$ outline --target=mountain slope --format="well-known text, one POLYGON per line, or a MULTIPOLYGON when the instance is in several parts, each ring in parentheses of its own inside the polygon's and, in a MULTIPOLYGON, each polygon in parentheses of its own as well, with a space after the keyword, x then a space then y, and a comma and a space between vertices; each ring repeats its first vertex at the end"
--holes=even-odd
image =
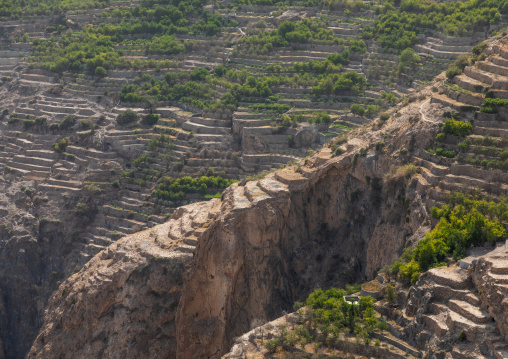
MULTIPOLYGON (((408 98, 407 103, 397 106, 386 123, 369 126, 352 135, 345 143, 332 145, 343 148, 343 153, 333 158, 327 148, 296 165, 278 171, 263 178, 231 185, 215 203, 217 211, 205 229, 180 231, 181 226, 189 223, 199 225, 209 216, 201 211, 192 222, 175 212, 167 237, 162 233, 165 245, 175 245, 164 256, 171 257, 182 243, 198 242, 195 249, 189 248, 193 255, 182 278, 182 285, 172 285, 181 295, 170 317, 175 318, 174 347, 162 356, 185 358, 206 357, 219 357, 227 352, 235 337, 246 332, 257 323, 273 319, 316 287, 339 286, 371 277, 376 270, 396 259, 405 247, 417 241, 431 228, 430 208, 444 200, 444 196, 452 190, 466 191, 476 189, 495 195, 504 193, 503 184, 494 178, 484 186, 490 175, 502 176, 502 170, 485 172, 469 164, 461 164, 460 154, 453 160, 440 156, 435 148, 442 145, 435 138, 450 111, 432 91, 442 85, 443 78, 438 78, 432 86, 408 98), (412 168, 413 163, 418 165, 416 174, 412 168)), ((55 345, 63 335, 68 343, 77 343, 80 336, 79 350, 87 349, 88 357, 98 357, 116 344, 111 334, 118 312, 107 304, 97 318, 113 318, 105 327, 96 327, 82 338, 75 318, 69 317, 58 326, 59 314, 63 308, 82 306, 91 299, 86 295, 66 297, 60 291, 70 286, 78 289, 85 278, 92 277, 93 269, 84 267, 78 277, 72 277, 64 283, 52 298, 45 317, 45 323, 31 351, 31 357, 50 357, 65 354, 69 347, 55 345), (102 338, 100 343, 93 341, 94 336, 102 338)), ((142 246, 144 241, 133 235, 112 246, 113 250, 137 251, 132 247, 142 246)), ((408 342, 420 343, 412 326, 422 324, 418 320, 411 324, 411 319, 404 315, 401 320, 407 328, 408 342)), ((493 39, 486 51, 492 58, 503 51, 503 36, 493 39)), ((419 300, 409 300, 408 312, 426 313, 419 300)), ((458 116, 472 119, 474 107, 460 106, 458 116)), ((107 267, 107 254, 99 254, 92 261, 99 266, 107 267)), ((159 324, 152 322, 142 329, 131 328, 139 335, 153 330, 159 324)), ((98 292, 108 293, 109 280, 97 281, 98 292)), ((443 143, 449 151, 457 142, 451 134, 443 143)), ((472 136, 476 137, 477 128, 486 128, 481 120, 476 120, 472 136)), ((135 268, 122 266, 115 271, 136 272, 135 268)), ((148 350, 137 341, 131 346, 148 350)), ((121 305, 126 305, 132 298, 120 299, 121 305)), ((420 279, 422 284, 427 277, 434 275, 430 273, 420 279)))

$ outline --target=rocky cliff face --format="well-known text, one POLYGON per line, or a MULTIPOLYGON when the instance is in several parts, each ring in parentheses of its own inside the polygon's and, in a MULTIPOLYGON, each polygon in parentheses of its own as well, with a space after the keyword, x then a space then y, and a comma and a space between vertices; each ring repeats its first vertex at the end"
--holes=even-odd
POLYGON ((44 325, 29 354, 33 358, 124 356, 122 350, 132 348, 124 355, 142 357, 217 358, 227 352, 235 337, 247 331, 261 321, 271 320, 315 288, 361 281, 398 256, 406 243, 424 232, 427 220, 426 197, 420 189, 419 175, 409 181, 390 168, 412 162, 412 157, 399 149, 404 147, 415 153, 426 146, 437 130, 437 124, 419 119, 419 102, 395 115, 384 127, 351 139, 344 145, 345 153, 332 159, 326 150, 309 158, 299 165, 281 170, 262 179, 233 185, 224 192, 222 200, 185 207, 175 213, 171 221, 154 229, 124 238, 98 255, 78 273, 63 283, 53 296, 45 315, 44 325), (198 241, 193 258, 178 251, 192 251, 186 243, 198 241), (183 274, 177 269, 184 263, 189 263, 183 274), (386 145, 373 146, 384 140, 386 145))
POLYGON ((81 266, 85 258, 76 253, 82 244, 72 243, 73 234, 82 229, 85 221, 77 216, 69 208, 69 204, 74 202, 74 198, 56 196, 50 199, 38 190, 37 182, 32 180, 17 181, 8 175, 0 179, 0 260, 0 337, 3 342, 3 348, 0 352, 10 359, 25 356, 42 324, 42 317, 46 303, 65 275, 73 271, 76 265, 81 266))
MULTIPOLYGON (((499 331, 504 341, 508 341, 508 308, 507 289, 506 285, 508 282, 508 251, 500 251, 494 255, 487 256, 474 262, 469 270, 473 283, 478 289, 478 293, 485 307, 494 320, 499 331)), ((508 351, 504 351, 506 355, 508 351)))
MULTIPOLYGON (((401 116, 383 131, 389 132, 399 126, 386 153, 372 151, 365 157, 344 156, 328 159, 325 153, 310 159, 299 168, 282 170, 262 180, 247 183, 244 187, 235 185, 226 191, 221 215, 210 232, 200 240, 195 257, 187 273, 178 314, 178 351, 181 358, 206 357, 217 357, 224 353, 235 337, 249 330, 255 322, 271 320, 283 310, 288 310, 294 301, 304 298, 312 289, 355 282, 371 276, 375 270, 390 262, 399 254, 408 238, 425 230, 423 224, 427 218, 424 194, 419 191, 417 178, 408 184, 401 178, 384 178, 395 161, 387 154, 403 145, 409 145, 412 131, 420 131, 420 139, 413 144, 414 149, 425 145, 426 131, 433 128, 426 123, 409 124, 410 114, 401 116)), ((370 145, 368 141, 354 140, 348 144, 349 153, 353 153, 361 147, 370 145)), ((409 159, 400 159, 398 163, 404 163, 409 159)))
POLYGON ((176 356, 176 334, 175 311, 181 295, 183 267, 191 260, 191 254, 185 253, 186 245, 179 241, 172 240, 174 236, 181 237, 207 225, 206 221, 211 217, 218 201, 214 200, 180 208, 167 223, 122 239, 92 259, 82 270, 65 281, 52 297, 47 308, 45 324, 34 343, 28 357, 47 358, 106 358, 163 358, 176 356))
MULTIPOLYGON (((87 240, 86 234, 92 227, 93 220, 104 202, 110 203, 117 198, 120 191, 111 191, 111 186, 106 182, 99 183, 92 175, 98 170, 110 173, 121 168, 120 164, 90 159, 82 161, 78 171, 72 172, 72 181, 65 181, 60 174, 69 170, 63 166, 55 166, 53 184, 43 183, 43 176, 49 176, 51 168, 32 164, 39 160, 43 164, 54 163, 59 154, 54 151, 42 149, 40 144, 18 137, 19 133, 8 128, 5 120, 0 125, 0 155, 5 160, 9 154, 15 154, 19 159, 19 165, 28 168, 37 168, 33 172, 2 165, 0 181, 0 336, 3 346, 2 354, 9 358, 18 358, 25 357, 43 323, 42 319, 48 300, 64 279, 76 272, 98 252, 98 246, 87 240), (80 185, 86 180, 87 184, 80 185)), ((42 140, 50 149, 50 138, 41 133, 42 140)), ((2 99, 2 104, 6 103, 6 99, 2 99)))

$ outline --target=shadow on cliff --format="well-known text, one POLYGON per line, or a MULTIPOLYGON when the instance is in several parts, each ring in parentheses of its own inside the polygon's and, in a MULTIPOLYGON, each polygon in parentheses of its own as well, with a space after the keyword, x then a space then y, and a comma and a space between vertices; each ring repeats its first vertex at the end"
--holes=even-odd
POLYGON ((226 352, 236 337, 244 333, 257 323, 271 320, 290 310, 295 301, 302 300, 313 290, 363 281, 383 265, 389 263, 400 254, 408 237, 417 230, 409 225, 410 203, 414 203, 416 183, 399 182, 391 183, 383 179, 383 174, 389 172, 390 159, 376 155, 355 160, 355 167, 348 156, 333 162, 317 171, 303 184, 293 185, 289 182, 289 190, 280 192, 247 208, 235 208, 235 185, 224 194, 223 214, 200 240, 195 257, 186 275, 177 316, 178 358, 218 358, 226 352))

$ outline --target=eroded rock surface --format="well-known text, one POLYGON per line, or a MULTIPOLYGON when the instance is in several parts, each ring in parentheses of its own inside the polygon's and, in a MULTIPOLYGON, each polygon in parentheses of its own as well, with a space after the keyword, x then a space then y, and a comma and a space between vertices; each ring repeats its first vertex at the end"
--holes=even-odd
POLYGON ((438 129, 437 125, 414 119, 419 110, 419 102, 395 116, 382 130, 352 138, 344 145, 345 153, 333 159, 328 148, 296 166, 280 170, 261 179, 233 185, 223 193, 222 200, 186 207, 175 212, 171 221, 154 229, 124 238, 98 255, 81 271, 63 283, 52 299, 45 316, 45 324, 30 353, 30 357, 56 357, 73 353, 74 357, 99 357, 105 353, 123 352, 119 348, 130 347, 129 355, 141 357, 218 358, 228 351, 235 337, 247 332, 254 324, 272 320, 318 287, 339 286, 366 279, 377 269, 390 262, 400 254, 407 240, 418 238, 428 222, 427 197, 421 190, 421 176, 415 175, 411 181, 395 176, 385 177, 391 167, 411 163, 411 156, 395 155, 401 147, 411 148, 413 154, 426 147, 438 129), (171 273, 174 258, 180 258, 181 263, 188 263, 183 277, 171 273), (388 135, 391 139, 384 151, 375 151, 373 145, 388 135), (366 156, 356 155, 363 146, 366 156), (97 309, 88 307, 92 301, 97 309))
POLYGON ((184 267, 192 258, 187 245, 182 241, 182 237, 206 227, 213 215, 217 200, 190 205, 180 208, 167 223, 122 239, 93 258, 82 270, 65 281, 49 302, 45 317, 45 324, 34 343, 28 358, 140 358, 167 358, 176 356, 176 332, 175 313, 181 294, 184 267))

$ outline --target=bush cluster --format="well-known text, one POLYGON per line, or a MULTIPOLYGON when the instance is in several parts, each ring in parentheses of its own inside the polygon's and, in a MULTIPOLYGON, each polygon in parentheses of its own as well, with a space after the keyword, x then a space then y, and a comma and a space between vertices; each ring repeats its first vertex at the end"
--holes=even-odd
POLYGON ((128 124, 134 122, 138 120, 138 114, 132 110, 128 109, 118 115, 116 120, 118 124, 123 125, 128 124))
POLYGON ((381 8, 375 8, 379 16, 374 25, 365 27, 362 35, 364 39, 376 39, 384 49, 395 49, 400 51, 411 47, 418 42, 418 34, 423 33, 428 29, 436 30, 450 36, 463 36, 479 29, 484 26, 496 23, 501 20, 501 12, 506 11, 508 2, 504 0, 500 2, 493 0, 480 1, 474 0, 463 2, 423 2, 415 0, 401 1, 399 8, 394 7, 393 3, 387 3, 381 8))
POLYGON ((285 21, 280 24, 276 30, 270 31, 262 31, 257 34, 241 38, 237 43, 236 54, 247 55, 251 54, 262 55, 266 55, 276 47, 287 47, 291 43, 323 42, 333 44, 338 44, 345 42, 334 36, 333 31, 327 28, 323 20, 315 19, 305 19, 297 22, 285 21))
POLYGON ((196 193, 205 194, 210 189, 223 189, 238 181, 235 180, 230 180, 217 176, 203 176, 197 179, 194 179, 189 176, 177 178, 169 177, 164 177, 160 179, 157 188, 153 191, 153 196, 157 199, 176 201, 184 198, 185 194, 190 193, 196 193))
POLYGON ((473 127, 471 123, 466 121, 459 121, 452 119, 448 119, 450 120, 446 120, 444 124, 442 129, 443 133, 457 136, 462 137, 464 137, 468 135, 473 131, 473 127))
POLYGON ((508 204, 505 198, 497 202, 472 197, 459 193, 455 193, 448 198, 448 205, 444 205, 440 208, 433 207, 431 211, 432 218, 440 220, 433 230, 411 250, 406 250, 401 259, 392 265, 392 274, 397 275, 408 284, 414 284, 418 279, 420 274, 428 269, 445 265, 444 260, 451 255, 456 260, 463 258, 470 247, 482 245, 486 242, 492 243, 506 237, 506 231, 502 223, 508 219, 508 204))
POLYGON ((335 74, 331 75, 319 80, 318 84, 312 88, 311 94, 325 94, 327 95, 344 93, 351 92, 357 94, 365 88, 367 82, 364 76, 358 74, 357 72, 352 71, 342 74, 335 74))
POLYGON ((299 324, 292 329, 286 327, 282 328, 280 336, 267 341, 264 348, 273 353, 280 347, 287 349, 299 345, 303 348, 310 343, 333 348, 337 344, 341 332, 355 334, 362 343, 369 344, 371 340, 371 335, 376 331, 388 330, 388 324, 376 317, 373 307, 375 299, 371 297, 361 297, 359 302, 353 303, 344 300, 344 296, 359 291, 361 286, 349 286, 345 289, 332 288, 326 291, 319 289, 310 294, 305 303, 295 303, 295 309, 302 308, 298 310, 299 318, 299 324))
POLYGON ((436 149, 427 148, 427 151, 430 153, 435 154, 442 157, 450 158, 454 158, 455 156, 455 152, 452 150, 447 150, 441 147, 440 147, 436 149))

